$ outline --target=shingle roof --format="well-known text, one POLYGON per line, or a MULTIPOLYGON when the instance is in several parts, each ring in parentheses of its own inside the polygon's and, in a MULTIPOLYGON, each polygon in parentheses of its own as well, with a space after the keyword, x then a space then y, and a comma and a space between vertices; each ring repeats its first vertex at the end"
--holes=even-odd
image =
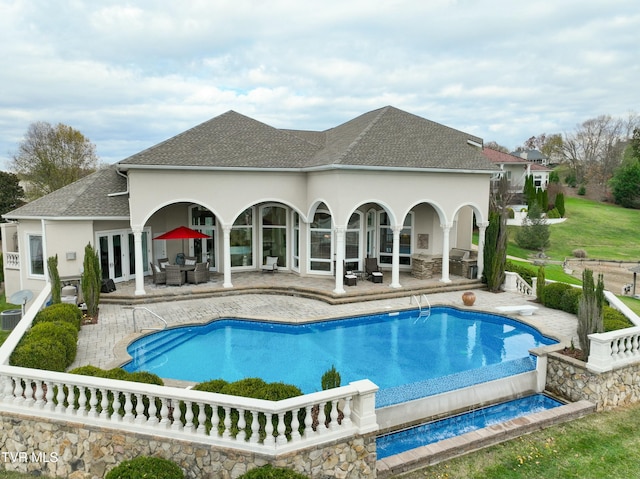
POLYGON ((496 150, 489 148, 484 148, 483 153, 490 161, 496 164, 516 164, 529 165, 532 170, 545 171, 550 171, 550 169, 541 165, 534 163, 523 158, 519 156, 516 156, 510 153, 506 153, 496 150))
POLYGON ((135 166, 237 168, 283 168, 299 169, 337 165, 341 166, 491 170, 496 169, 482 154, 480 148, 469 145, 468 140, 480 145, 483 141, 479 138, 408 113, 393 107, 388 106, 364 114, 337 127, 321 132, 284 129, 277 129, 232 111, 216 117, 157 145, 119 162, 124 169, 135 166))
POLYGON ((129 216, 129 208, 128 195, 107 196, 111 193, 125 192, 127 185, 126 178, 117 173, 115 165, 111 165, 60 189, 33 201, 4 215, 8 219, 15 219, 23 217, 65 217, 69 218, 100 217, 124 218, 129 216))

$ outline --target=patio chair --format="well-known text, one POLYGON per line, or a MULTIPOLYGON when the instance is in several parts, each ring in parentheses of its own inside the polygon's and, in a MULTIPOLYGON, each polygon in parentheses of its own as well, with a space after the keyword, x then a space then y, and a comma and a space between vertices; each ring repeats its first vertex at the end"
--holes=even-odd
POLYGON ((180 286, 185 283, 184 278, 185 276, 183 271, 181 269, 180 265, 168 265, 165 267, 166 277, 166 285, 173 285, 180 286))
POLYGON ((195 266, 197 262, 197 258, 194 256, 185 256, 184 259, 184 266, 195 266))
POLYGON ((160 270, 164 272, 165 266, 169 264, 171 264, 168 258, 158 258, 157 260, 160 270))
POLYGON ((383 283, 383 273, 381 272, 377 262, 377 259, 369 257, 365 259, 365 272, 367 276, 367 279, 375 283, 383 283))
POLYGON ((356 286, 357 284, 357 275, 352 271, 347 269, 346 262, 343 262, 343 284, 347 286, 356 286))
POLYGON ((207 282, 209 281, 209 266, 208 261, 204 263, 196 263, 195 269, 191 271, 187 271, 187 283, 197 284, 207 282))
POLYGON ((153 279, 153 283, 157 285, 160 284, 166 284, 166 273, 163 269, 162 271, 159 266, 152 263, 150 263, 152 274, 153 279))
POLYGON ((268 256, 267 255, 265 265, 262 266, 262 272, 269 272, 273 273, 278 270, 278 257, 268 256))

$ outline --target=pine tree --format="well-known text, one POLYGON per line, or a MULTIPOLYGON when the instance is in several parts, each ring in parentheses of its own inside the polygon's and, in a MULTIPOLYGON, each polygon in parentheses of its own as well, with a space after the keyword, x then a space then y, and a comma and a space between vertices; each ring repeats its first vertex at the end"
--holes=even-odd
POLYGON ((97 317, 101 290, 102 276, 100 262, 97 252, 89 242, 85 248, 85 252, 83 265, 84 269, 81 279, 81 284, 84 301, 87 307, 87 315, 93 318, 97 317))
POLYGON ((550 230, 545 218, 542 215, 541 209, 537 202, 533 202, 529 209, 528 214, 523 223, 517 230, 515 240, 519 247, 531 250, 542 250, 549 246, 550 230))
POLYGON ((565 200, 564 195, 562 192, 558 192, 556 196, 555 203, 555 207, 562 218, 565 214, 565 200))

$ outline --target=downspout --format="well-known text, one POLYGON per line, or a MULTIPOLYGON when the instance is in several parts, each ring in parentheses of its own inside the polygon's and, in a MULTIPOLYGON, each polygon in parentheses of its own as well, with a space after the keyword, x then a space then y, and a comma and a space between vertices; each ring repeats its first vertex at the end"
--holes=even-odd
POLYGON ((125 191, 121 192, 110 193, 106 196, 110 197, 126 195, 130 194, 129 193, 129 184, 128 175, 125 174, 116 168, 116 173, 121 176, 125 178, 127 182, 127 187, 125 191))
POLYGON ((48 283, 50 283, 48 268, 47 240, 46 235, 46 221, 43 219, 41 219, 42 236, 43 260, 43 265, 45 280, 48 283))

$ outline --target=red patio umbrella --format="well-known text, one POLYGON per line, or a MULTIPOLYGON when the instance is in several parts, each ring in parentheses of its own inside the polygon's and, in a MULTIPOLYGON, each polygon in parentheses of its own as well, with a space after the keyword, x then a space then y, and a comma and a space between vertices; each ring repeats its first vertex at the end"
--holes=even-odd
POLYGON ((158 240, 167 240, 180 239, 183 241, 182 246, 183 252, 184 254, 184 239, 201 239, 210 238, 210 236, 200 232, 184 226, 179 227, 158 236, 153 239, 158 240))

